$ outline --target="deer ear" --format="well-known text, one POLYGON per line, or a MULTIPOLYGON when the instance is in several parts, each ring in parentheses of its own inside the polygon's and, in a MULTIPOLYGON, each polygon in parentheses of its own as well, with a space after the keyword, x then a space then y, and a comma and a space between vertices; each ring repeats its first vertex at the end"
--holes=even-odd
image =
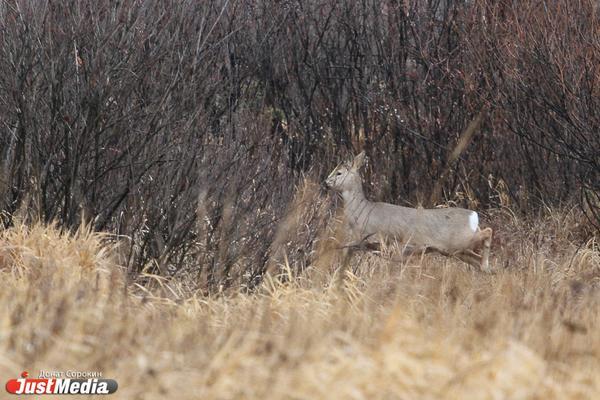
POLYGON ((352 163, 352 169, 357 170, 361 168, 364 164, 365 160, 365 152, 363 151, 355 157, 352 163))

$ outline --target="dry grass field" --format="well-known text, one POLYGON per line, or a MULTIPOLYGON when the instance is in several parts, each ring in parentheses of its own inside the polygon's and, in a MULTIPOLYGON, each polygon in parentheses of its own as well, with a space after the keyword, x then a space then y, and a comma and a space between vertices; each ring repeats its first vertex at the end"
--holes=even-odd
MULTIPOLYGON (((600 19, 599 0, 516 1, 326 0, 99 1, 0 0, 0 385, 28 370, 31 379, 43 371, 96 371, 120 384, 112 399, 478 399, 600 399, 600 19), (490 233, 473 235, 474 215, 459 211, 419 213, 366 203, 359 188, 359 171, 367 199, 413 207, 456 206, 478 211, 480 226, 493 228, 490 275, 456 260, 432 254, 400 258, 383 245, 381 253, 359 251, 342 263, 343 234, 340 222, 344 191, 348 218, 369 240, 382 233, 446 251, 467 250, 490 233), (361 153, 353 169, 331 170, 361 153)), ((0 398, 13 398, 2 386, 0 398)))
POLYGON ((600 399, 600 249, 597 241, 587 240, 583 217, 575 211, 549 211, 538 218, 523 222, 506 211, 491 212, 488 222, 497 230, 492 261, 498 272, 490 276, 470 269, 463 263, 431 255, 400 264, 372 254, 357 254, 343 282, 335 274, 336 259, 325 239, 315 254, 315 263, 298 277, 283 265, 281 276, 267 279, 251 294, 235 291, 209 297, 187 292, 181 284, 147 276, 145 285, 127 281, 118 265, 117 249, 111 237, 82 229, 75 235, 64 233, 53 226, 22 225, 3 231, 0 237, 0 376, 5 380, 16 377, 21 371, 56 370, 102 371, 104 377, 117 379, 119 387, 114 399, 468 399, 600 399))

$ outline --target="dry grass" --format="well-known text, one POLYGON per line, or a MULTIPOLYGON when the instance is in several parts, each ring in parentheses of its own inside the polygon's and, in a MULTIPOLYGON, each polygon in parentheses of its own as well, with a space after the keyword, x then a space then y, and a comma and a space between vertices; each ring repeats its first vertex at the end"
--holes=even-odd
POLYGON ((216 297, 191 295, 174 283, 150 278, 153 284, 142 287, 127 283, 115 260, 116 253, 104 236, 82 229, 75 237, 50 226, 16 226, 0 235, 0 309, 0 375, 4 381, 25 370, 97 370, 119 382, 119 391, 111 398, 134 399, 196 398, 209 399, 267 398, 312 399, 324 398, 365 399, 465 399, 538 399, 600 398, 600 249, 593 239, 580 246, 579 216, 573 212, 550 212, 532 222, 524 222, 502 211, 491 218, 498 235, 494 256, 500 271, 493 276, 471 271, 461 263, 433 256, 412 260, 401 266, 372 255, 356 256, 343 287, 337 287, 333 267, 336 259, 321 245, 321 262, 301 276, 285 282, 269 278, 254 294, 230 293, 216 297))

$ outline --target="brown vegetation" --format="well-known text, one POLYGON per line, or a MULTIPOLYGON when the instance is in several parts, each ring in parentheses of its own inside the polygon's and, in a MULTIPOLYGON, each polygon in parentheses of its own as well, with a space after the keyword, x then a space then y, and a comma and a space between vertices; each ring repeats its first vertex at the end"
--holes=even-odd
POLYGON ((595 1, 520 2, 516 1, 325 0, 101 1, 0 0, 0 223, 0 377, 13 378, 22 370, 98 370, 120 382, 117 398, 600 398, 600 251, 597 239, 600 225, 600 9, 595 1), (475 209, 495 232, 491 262, 498 273, 484 276, 457 261, 428 256, 393 263, 386 254, 358 253, 344 275, 339 272, 338 198, 325 193, 319 183, 342 158, 365 149, 370 160, 365 171, 366 191, 371 199, 412 206, 460 206, 475 209))
MULTIPOLYGON (((0 3, 0 121, 0 206, 4 227, 12 226, 14 216, 76 229, 83 218, 97 230, 116 233, 130 240, 125 262, 132 277, 148 270, 166 277, 192 273, 206 279, 198 285, 212 293, 223 287, 256 287, 268 267, 279 220, 285 219, 302 175, 320 181, 342 156, 365 149, 371 160, 366 172, 369 192, 377 199, 404 205, 452 203, 480 210, 510 204, 517 214, 531 213, 547 205, 577 204, 597 227, 600 188, 598 95, 600 58, 599 11, 595 1, 518 2, 502 1, 280 1, 139 2, 6 0, 0 3)), ((312 243, 318 230, 311 224, 307 243, 312 243)))
POLYGON ((18 225, 2 233, 0 240, 1 316, 0 377, 13 377, 23 370, 99 370, 120 382, 116 398, 288 398, 317 399, 430 398, 593 399, 600 395, 600 265, 600 250, 595 240, 581 245, 576 242, 581 214, 565 210, 530 221, 515 219, 508 211, 498 213, 491 218, 504 245, 493 251, 501 270, 493 276, 469 270, 465 264, 431 256, 398 264, 368 253, 354 259, 343 285, 339 287, 326 233, 316 256, 317 262, 298 277, 289 264, 282 265, 282 276, 266 278, 252 294, 236 290, 215 297, 191 293, 181 284, 148 274, 146 286, 130 285, 118 263, 118 252, 107 235, 91 233, 83 227, 74 236, 52 227, 18 225))

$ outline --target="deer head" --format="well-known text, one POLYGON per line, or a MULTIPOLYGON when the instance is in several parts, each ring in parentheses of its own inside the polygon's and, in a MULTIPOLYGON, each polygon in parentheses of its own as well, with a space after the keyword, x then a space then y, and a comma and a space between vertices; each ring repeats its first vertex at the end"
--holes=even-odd
POLYGON ((359 172, 360 168, 364 165, 365 159, 365 154, 364 151, 355 157, 351 163, 343 163, 337 166, 329 175, 325 182, 328 187, 339 192, 352 191, 361 188, 361 180, 359 172))

